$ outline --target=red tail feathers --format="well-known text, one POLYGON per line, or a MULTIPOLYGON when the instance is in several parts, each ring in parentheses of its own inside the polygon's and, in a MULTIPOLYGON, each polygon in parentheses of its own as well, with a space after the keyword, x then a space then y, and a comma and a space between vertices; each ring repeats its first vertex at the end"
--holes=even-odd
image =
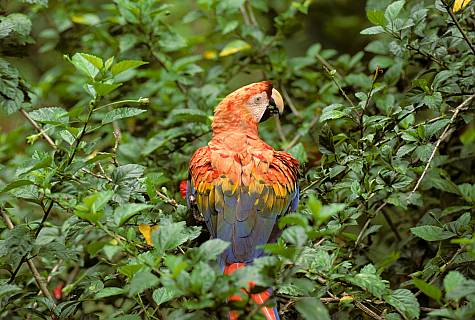
MULTIPOLYGON (((269 299, 270 295, 270 289, 260 293, 254 294, 250 294, 251 299, 254 300, 258 304, 263 304, 269 299)), ((242 268, 247 264, 243 263, 233 263, 231 264, 227 264, 224 269, 224 275, 230 275, 235 271, 242 268)), ((267 320, 277 320, 273 308, 267 307, 262 307, 261 310, 267 320)), ((229 315, 229 320, 238 320, 238 313, 235 311, 231 311, 229 315)), ((240 301, 241 297, 237 295, 229 296, 229 301, 240 301)), ((255 286, 255 282, 250 281, 248 290, 255 286)), ((243 293, 249 294, 247 290, 241 289, 243 293)))

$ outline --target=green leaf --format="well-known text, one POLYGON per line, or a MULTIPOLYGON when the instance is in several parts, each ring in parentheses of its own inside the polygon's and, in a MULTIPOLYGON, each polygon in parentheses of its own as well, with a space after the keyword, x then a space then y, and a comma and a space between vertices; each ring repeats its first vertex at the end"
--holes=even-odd
POLYGON ((168 30, 167 32, 163 32, 159 34, 159 40, 158 42, 162 49, 166 52, 170 52, 177 51, 187 46, 187 40, 182 36, 176 32, 172 30, 168 30))
POLYGON ((102 124, 106 124, 121 119, 136 116, 142 113, 146 112, 146 110, 136 108, 132 108, 124 107, 125 108, 120 108, 112 110, 105 114, 105 115, 102 120, 102 124))
POLYGON ((324 219, 321 219, 320 216, 322 205, 321 201, 313 194, 310 194, 308 198, 307 205, 313 217, 316 221, 324 221, 324 219))
POLYGON ((374 24, 380 26, 385 26, 387 22, 386 21, 385 17, 384 12, 380 10, 371 9, 366 12, 368 20, 374 24))
POLYGON ((329 120, 338 119, 343 117, 347 115, 346 114, 345 112, 341 110, 344 106, 340 104, 333 104, 324 108, 322 113, 319 119, 320 122, 324 122, 329 120))
POLYGON ((398 310, 402 314, 407 318, 411 320, 414 319, 418 319, 420 314, 419 304, 414 294, 410 291, 406 289, 397 289, 390 294, 385 296, 384 300, 398 310))
POLYGON ((384 16, 388 22, 393 21, 399 14, 405 3, 405 1, 403 0, 399 1, 396 1, 391 3, 386 9, 384 13, 384 16))
POLYGON ((294 156, 299 162, 301 164, 303 164, 307 162, 308 158, 307 153, 304 146, 300 141, 299 143, 295 144, 292 148, 288 149, 287 152, 294 156))
POLYGON ((140 213, 140 211, 151 208, 154 206, 152 205, 140 203, 128 203, 120 206, 115 209, 114 214, 114 219, 115 223, 119 226, 121 226, 134 216, 140 213))
POLYGON ((360 34, 367 35, 371 35, 380 34, 385 32, 385 29, 381 26, 374 26, 362 30, 361 32, 360 30, 360 34))
POLYGON ((432 144, 428 143, 423 145, 417 146, 416 150, 415 148, 415 153, 420 160, 424 162, 427 162, 429 159, 434 149, 434 147, 432 144))
POLYGON ((470 230, 471 226, 470 223, 471 219, 471 215, 470 212, 466 212, 460 216, 456 221, 454 221, 447 223, 447 229, 453 232, 458 234, 462 234, 466 230, 470 230))
POLYGON ((434 285, 430 284, 425 281, 420 279, 414 278, 412 280, 415 286, 419 289, 426 295, 438 301, 439 301, 442 295, 442 293, 440 289, 434 285))
POLYGON ((67 130, 61 130, 59 134, 60 134, 61 138, 71 146, 73 145, 75 141, 75 137, 67 130))
POLYGON ((347 277, 347 280, 353 284, 358 286, 366 290, 372 294, 376 297, 380 298, 384 295, 388 293, 389 290, 387 285, 387 281, 382 279, 377 273, 375 268, 372 264, 368 264, 361 269, 360 273, 356 274, 357 275, 351 277, 347 277))
POLYGON ((463 197, 466 201, 471 203, 475 203, 475 184, 463 183, 465 184, 458 185, 458 189, 463 197))
POLYGON ((103 60, 100 58, 96 56, 90 54, 80 53, 81 56, 85 59, 92 63, 97 69, 102 69, 103 67, 103 60))
POLYGON ((307 240, 307 236, 303 227, 298 225, 297 225, 286 228, 282 233, 282 237, 285 241, 298 247, 302 247, 306 242, 307 240))
POLYGON ((19 44, 25 44, 26 37, 30 34, 31 30, 32 24, 31 20, 25 15, 21 13, 12 13, 5 17, 0 17, 0 39, 8 36, 13 34, 14 38, 20 37, 20 39, 14 39, 19 40, 19 44))
POLYGON ((115 168, 111 176, 112 181, 114 185, 114 194, 112 200, 119 203, 124 203, 129 202, 131 196, 136 192, 140 192, 142 185, 142 178, 145 167, 137 164, 127 164, 115 168))
POLYGON ((242 40, 235 40, 230 42, 220 51, 219 56, 222 57, 233 55, 239 52, 246 51, 250 49, 251 49, 251 45, 248 43, 242 40))
POLYGON ((33 120, 44 123, 49 124, 68 124, 69 120, 68 112, 64 109, 59 107, 46 107, 29 112, 28 114, 33 120))
POLYGON ((446 293, 446 299, 454 300, 457 302, 464 297, 466 297, 475 294, 475 280, 471 279, 466 279, 460 272, 456 271, 450 271, 444 279, 443 284, 444 282, 444 286, 446 293))
POLYGON ((78 70, 92 79, 94 79, 101 70, 96 65, 102 65, 102 60, 94 56, 82 53, 75 53, 72 58, 66 57, 76 68, 78 70), (93 62, 90 61, 95 61, 93 62))
POLYGON ((439 110, 440 107, 443 101, 443 98, 441 93, 439 92, 435 92, 431 95, 425 95, 423 101, 423 103, 433 110, 439 110))
POLYGON ((0 192, 0 194, 3 193, 4 193, 17 188, 28 185, 33 185, 34 183, 33 181, 22 179, 18 179, 20 180, 16 180, 6 185, 0 192))
POLYGON ((128 70, 137 68, 143 65, 147 64, 149 63, 144 61, 138 60, 123 60, 112 66, 111 71, 112 75, 115 76, 119 74, 128 70))
POLYGON ((180 221, 180 222, 161 225, 157 232, 152 233, 152 240, 155 248, 161 252, 164 252, 168 250, 173 249, 177 247, 187 241, 195 238, 200 234, 196 229, 186 228, 186 224, 184 221, 180 221))
POLYGON ((439 132, 449 124, 450 120, 448 119, 443 119, 436 121, 425 126, 426 130, 426 135, 429 137, 431 137, 438 134, 439 132))
POLYGON ((325 221, 331 217, 342 211, 346 206, 345 204, 337 203, 331 203, 333 204, 324 205, 321 210, 319 216, 317 220, 320 222, 324 222, 325 221))
POLYGON ((107 203, 113 196, 113 191, 103 191, 101 192, 97 192, 89 196, 83 198, 82 203, 77 205, 74 212, 79 218, 89 221, 93 223, 97 223, 101 219, 104 214, 103 210, 107 203))
POLYGON ((225 250, 230 245, 229 242, 221 240, 222 239, 210 239, 200 245, 199 250, 199 256, 207 260, 211 260, 215 258, 225 250))
POLYGON ((154 291, 152 296, 155 303, 159 306, 164 303, 174 299, 175 298, 180 295, 179 291, 174 287, 162 287, 155 290, 154 291))
POLYGON ((198 294, 203 294, 209 291, 213 286, 216 278, 216 274, 215 270, 211 268, 209 264, 202 261, 199 261, 193 268, 190 278, 190 289, 194 292, 198 294))
POLYGON ((107 83, 97 82, 93 84, 93 87, 97 95, 102 96, 104 96, 108 94, 116 89, 122 85, 122 83, 107 83))
POLYGON ((11 297, 20 292, 21 292, 21 288, 16 285, 8 284, 2 284, 4 285, 0 285, 0 297, 11 297))
POLYGON ((108 58, 104 64, 104 72, 108 71, 112 65, 114 61, 115 57, 114 56, 110 56, 112 57, 108 58))
POLYGON ((11 268, 16 268, 23 256, 31 252, 35 240, 31 232, 30 228, 25 225, 21 224, 20 225, 16 225, 13 229, 5 231, 3 237, 4 240, 0 242, 0 256, 3 257, 4 264, 10 264, 11 268))
POLYGON ((295 306, 296 309, 305 320, 329 320, 331 319, 327 309, 321 302, 318 298, 312 297, 305 297, 307 298, 302 298, 298 300, 295 306))
POLYGON ((438 241, 448 239, 453 237, 457 235, 456 234, 445 230, 440 227, 434 226, 427 225, 423 226, 420 226, 411 228, 410 230, 414 235, 427 241, 438 241))
POLYGON ((412 144, 403 144, 398 150, 396 154, 397 157, 400 158, 404 156, 409 153, 410 153, 416 149, 416 145, 412 144))
POLYGON ((450 271, 446 276, 443 281, 445 290, 446 292, 447 293, 453 290, 457 287, 462 285, 466 280, 465 278, 460 272, 456 271, 450 271))
POLYGON ((130 297, 134 296, 141 293, 142 292, 147 289, 149 289, 155 286, 159 283, 159 278, 150 272, 151 271, 144 270, 137 272, 132 279, 130 283, 130 287, 128 293, 130 297))
POLYGON ((129 278, 131 278, 144 266, 141 264, 127 264, 117 269, 117 271, 123 274, 129 278))
POLYGON ((124 288, 112 287, 106 287, 97 292, 94 297, 96 299, 102 299, 108 297, 122 294, 126 293, 126 290, 124 288))
POLYGON ((236 29, 239 25, 239 21, 235 20, 233 20, 228 22, 227 22, 225 26, 224 26, 222 30, 222 34, 226 34, 236 29))

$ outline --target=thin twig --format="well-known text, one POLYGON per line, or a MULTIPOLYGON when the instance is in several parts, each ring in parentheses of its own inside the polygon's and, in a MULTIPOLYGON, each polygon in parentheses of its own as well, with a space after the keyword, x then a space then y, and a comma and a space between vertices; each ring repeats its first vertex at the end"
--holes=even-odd
POLYGON ((100 162, 99 161, 97 165, 102 173, 102 175, 95 173, 84 168, 81 170, 95 177, 100 179, 104 179, 108 181, 109 182, 113 182, 113 180, 109 177, 107 175, 100 162))
POLYGON ((255 16, 254 13, 252 6, 251 1, 247 0, 245 4, 246 7, 249 13, 249 17, 251 22, 253 26, 258 27, 259 27, 259 25, 255 16))
POLYGON ((83 138, 86 132, 87 125, 91 117, 94 110, 94 100, 89 107, 89 109, 87 117, 84 123, 83 127, 79 136, 76 140, 73 150, 67 162, 67 166, 71 165, 72 161, 73 161, 79 146, 79 145, 83 138))
POLYGON ((437 309, 425 307, 420 307, 420 310, 424 312, 431 312, 437 310, 437 309))
MULTIPOLYGON (((421 55, 438 64, 442 67, 446 69, 448 69, 448 67, 446 63, 438 59, 434 56, 428 53, 424 52, 419 48, 416 47, 409 43, 409 44, 406 45, 406 47, 415 51, 421 55)), ((401 40, 403 39, 399 38, 397 39, 401 40)))
POLYGON ((94 108, 94 112, 102 109, 108 107, 125 104, 130 104, 135 103, 133 104, 148 105, 150 102, 148 98, 146 98, 141 97, 138 99, 128 99, 124 100, 116 101, 103 105, 99 106, 94 108))
POLYGON ((380 316, 370 309, 360 302, 359 301, 355 301, 355 306, 374 319, 380 320, 384 320, 384 317, 380 316))
POLYGON ((319 54, 317 52, 316 57, 318 61, 319 59, 319 61, 324 67, 325 68, 329 70, 335 70, 335 74, 340 80, 341 78, 341 76, 335 68, 324 58, 319 54))
POLYGON ((452 116, 441 135, 437 141, 427 163, 421 175, 412 191, 413 194, 418 189, 422 181, 426 175, 438 149, 442 141, 449 136, 448 131, 451 126, 460 112, 466 107, 467 107, 471 100, 475 98, 475 94, 473 94, 465 100, 458 106, 454 110, 454 112, 452 116))
MULTIPOLYGON (((169 72, 169 68, 166 65, 161 59, 159 55, 153 49, 149 43, 146 43, 146 45, 149 49, 153 56, 163 69, 167 72, 169 72)), ((187 90, 178 80, 174 80, 175 84, 182 94, 187 95, 187 90)), ((150 43, 152 43, 152 40, 150 40, 150 43)), ((187 101, 187 105, 188 107, 188 103, 187 101)))
POLYGON ((367 218, 367 219, 363 227, 360 231, 355 242, 355 243, 354 247, 358 247, 358 246, 362 239, 363 233, 365 232, 369 225, 371 221, 371 218, 367 218))
POLYGON ((401 236, 399 232, 392 221, 392 220, 388 214, 384 211, 382 211, 382 213, 388 224, 395 235, 396 237, 398 242, 400 242, 402 240, 401 236))
POLYGON ((38 133, 42 135, 49 145, 55 149, 58 147, 56 145, 50 136, 44 132, 42 128, 40 127, 36 121, 32 119, 24 109, 20 109, 19 111, 27 120, 38 132, 38 133))
POLYGON ((343 96, 350 104, 354 109, 355 106, 352 100, 351 100, 343 89, 335 78, 336 71, 337 70, 333 69, 335 72, 333 72, 325 66, 324 67, 324 68, 335 84, 336 85, 343 96))
POLYGON ((277 117, 275 117, 276 128, 278 133, 281 140, 284 144, 287 144, 287 140, 283 131, 281 123, 279 118, 277 117))
POLYGON ((466 42, 469 47, 474 55, 475 55, 475 48, 465 32, 462 28, 456 17, 453 12, 451 8, 446 1, 443 1, 445 7, 451 18, 455 24, 457 28, 462 35, 466 42))
POLYGON ((310 189, 314 186, 325 181, 327 178, 328 180, 328 176, 324 176, 324 177, 320 179, 316 179, 314 180, 300 191, 300 197, 302 197, 305 193, 306 191, 310 189))
MULTIPOLYGON (((355 243, 354 247, 357 248, 362 239, 362 237, 369 225, 373 217, 375 217, 387 204, 387 202, 385 201, 377 208, 372 216, 368 217, 363 227, 360 231, 355 242, 355 243)), ((368 198, 366 201, 367 201, 370 199, 368 198)))
MULTIPOLYGON (((45 209, 43 204, 41 205, 43 209, 44 213, 41 221, 36 231, 34 236, 35 238, 36 239, 41 231, 52 209, 54 202, 55 201, 51 201, 50 204, 47 209, 45 209)), ((8 283, 12 283, 24 262, 26 262, 30 261, 28 258, 28 252, 22 256, 18 265, 11 275, 8 283)))
MULTIPOLYGON (((302 136, 302 134, 298 133, 297 133, 292 140, 284 149, 286 151, 292 148, 299 140, 302 136)), ((318 121, 319 117, 314 117, 310 123, 309 126, 308 130, 310 130, 318 121)))
POLYGON ((119 165, 117 159, 117 153, 119 144, 121 137, 121 131, 117 124, 114 121, 113 124, 115 124, 113 133, 115 142, 112 150, 113 152, 113 162, 116 167, 120 166, 119 165))
POLYGON ((156 189, 156 194, 166 203, 173 206, 174 208, 178 207, 178 203, 173 199, 169 198, 168 196, 161 192, 157 190, 156 189))
POLYGON ((363 139, 364 133, 364 126, 363 122, 365 111, 369 105, 376 82, 377 79, 381 70, 379 66, 377 66, 372 79, 371 87, 364 105, 359 118, 360 134, 360 139, 363 139))
POLYGON ((240 8, 241 15, 243 16, 244 21, 246 25, 251 25, 251 23, 244 6, 243 4, 240 8))
POLYGON ((293 114, 299 118, 302 118, 302 116, 300 112, 299 112, 290 96, 287 91, 285 87, 286 86, 280 86, 280 88, 284 97, 284 98, 289 106, 293 114))
MULTIPOLYGON (((454 262, 456 257, 465 250, 466 246, 464 245, 458 249, 448 262, 442 265, 432 277, 430 281, 427 283, 432 284, 433 284, 439 276, 445 272, 450 265, 454 262)), ((418 296, 421 292, 421 290, 418 290, 415 294, 415 296, 418 296)))
MULTIPOLYGON (((51 137, 47 134, 45 132, 36 121, 32 119, 24 109, 20 109, 19 111, 26 119, 43 137, 52 148, 56 150, 57 146, 51 137)), ((81 171, 100 179, 104 179, 109 181, 113 181, 111 179, 105 176, 92 172, 85 168, 82 168, 81 171)))
MULTIPOLYGON (((39 273, 35 265, 32 260, 28 259, 27 262, 28 266, 34 277, 38 287, 40 289, 44 296, 48 297, 51 301, 53 307, 57 307, 52 296, 47 287, 46 282, 39 273)), ((7 225, 8 229, 12 230, 14 227, 14 225, 7 213, 2 209, 0 207, 0 212, 7 225)))

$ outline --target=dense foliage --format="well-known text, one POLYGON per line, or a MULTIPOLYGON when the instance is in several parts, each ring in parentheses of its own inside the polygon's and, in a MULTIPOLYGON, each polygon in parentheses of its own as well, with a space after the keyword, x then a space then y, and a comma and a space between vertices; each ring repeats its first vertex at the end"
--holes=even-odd
POLYGON ((226 297, 240 293, 250 279, 257 282, 256 290, 273 286, 274 295, 269 304, 278 304, 282 319, 469 319, 475 317, 474 263, 475 153, 474 90, 475 86, 475 4, 469 1, 366 1, 367 27, 360 34, 365 49, 348 55, 313 42, 303 53, 293 48, 302 36, 303 20, 314 11, 311 1, 213 0, 162 2, 150 0, 70 1, 23 0, 0 2, 0 117, 0 214, 0 317, 7 319, 224 319, 231 307, 240 311, 242 320, 263 318, 253 301, 229 302, 226 297), (189 214, 179 191, 180 181, 187 178, 187 165, 194 150, 209 141, 212 110, 222 97, 242 84, 270 79, 286 99, 286 115, 262 125, 261 134, 274 148, 288 150, 301 161, 301 199, 298 212, 282 218, 279 223, 285 230, 277 243, 266 246, 269 255, 230 276, 223 276, 214 258, 228 246, 226 242, 210 238, 202 224, 189 214))

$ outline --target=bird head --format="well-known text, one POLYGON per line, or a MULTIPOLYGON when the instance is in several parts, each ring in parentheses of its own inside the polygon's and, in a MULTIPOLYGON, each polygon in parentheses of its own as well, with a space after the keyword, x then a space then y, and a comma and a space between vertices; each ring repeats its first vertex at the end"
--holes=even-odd
POLYGON ((256 123, 263 122, 273 115, 282 115, 284 108, 284 103, 281 94, 272 86, 272 82, 268 81, 262 81, 264 82, 253 83, 239 89, 232 93, 236 95, 241 102, 249 111, 255 119, 256 123))
POLYGON ((240 88, 229 94, 220 102, 216 108, 212 127, 214 133, 232 130, 245 131, 247 132, 252 131, 257 133, 257 127, 259 123, 265 121, 273 115, 280 115, 284 110, 284 101, 278 91, 272 87, 272 82, 268 81, 260 81, 240 88))
POLYGON ((231 93, 222 100, 215 110, 215 114, 214 129, 222 126, 225 122, 227 127, 232 126, 232 121, 237 126, 243 127, 243 123, 253 127, 269 118, 273 115, 278 115, 282 114, 284 108, 284 104, 282 96, 277 90, 273 88, 272 82, 268 81, 253 83, 240 88, 231 93))

